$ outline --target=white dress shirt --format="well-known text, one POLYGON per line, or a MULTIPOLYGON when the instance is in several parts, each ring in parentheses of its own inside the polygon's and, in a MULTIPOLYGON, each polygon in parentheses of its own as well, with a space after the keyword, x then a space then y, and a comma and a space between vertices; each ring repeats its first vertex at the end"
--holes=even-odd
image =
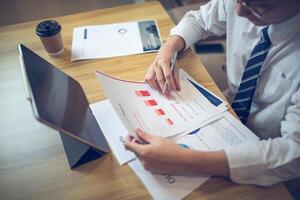
MULTIPOLYGON (((258 142, 226 148, 225 151, 229 164, 231 178, 234 182, 267 186, 283 181, 295 178, 300 177, 300 25, 300 14, 299 14, 282 23, 270 25, 268 32, 272 45, 261 71, 260 77, 257 84, 247 125, 251 130, 262 139, 258 142)), ((259 32, 262 28, 251 23, 248 19, 237 16, 236 11, 236 5, 235 1, 229 0, 213 0, 196 11, 191 11, 186 14, 177 26, 171 30, 171 35, 180 35, 185 41, 187 49, 194 43, 201 39, 214 35, 220 36, 226 33, 227 37, 226 45, 227 49, 226 55, 227 61, 227 76, 229 88, 226 95, 230 103, 238 90, 245 66, 250 55, 254 47, 260 38, 259 32)))

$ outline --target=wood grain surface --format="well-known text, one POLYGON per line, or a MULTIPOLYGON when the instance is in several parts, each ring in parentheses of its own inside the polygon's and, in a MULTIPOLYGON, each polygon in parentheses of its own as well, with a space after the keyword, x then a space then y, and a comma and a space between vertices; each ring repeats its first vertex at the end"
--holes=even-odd
MULTIPOLYGON (((59 136, 56 131, 50 129, 40 124, 34 119, 29 103, 25 98, 24 86, 18 59, 17 44, 22 43, 53 64, 80 82, 90 103, 106 99, 94 75, 95 69, 120 78, 136 80, 142 80, 146 70, 155 57, 155 53, 128 56, 105 59, 98 59, 74 62, 70 61, 72 34, 73 28, 79 26, 115 23, 148 19, 156 19, 164 42, 167 38, 170 29, 174 24, 159 2, 148 2, 144 4, 135 4, 54 18, 62 25, 62 33, 65 50, 63 54, 57 57, 51 57, 45 52, 39 39, 35 34, 35 28, 39 21, 0 27, 0 199, 73 199, 110 199, 152 199, 139 179, 127 165, 120 167, 111 152, 102 158, 82 166, 74 170, 70 170, 59 136)), ((226 179, 220 178, 212 178, 188 196, 186 199, 292 199, 282 184, 267 188, 263 188, 247 185, 237 185, 226 179)), ((183 68, 202 84, 220 96, 224 98, 207 72, 193 52, 189 50, 178 58, 179 66, 183 68)))

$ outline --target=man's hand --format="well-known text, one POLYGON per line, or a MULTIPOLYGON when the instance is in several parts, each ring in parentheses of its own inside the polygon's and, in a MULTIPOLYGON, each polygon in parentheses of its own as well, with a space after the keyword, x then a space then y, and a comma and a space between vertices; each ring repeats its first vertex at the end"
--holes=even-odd
POLYGON ((156 173, 179 175, 212 175, 229 176, 229 168, 227 158, 223 150, 219 151, 213 151, 207 152, 197 151, 181 147, 172 141, 168 139, 148 134, 137 128, 136 132, 137 138, 131 137, 133 136, 128 136, 125 142, 125 148, 135 153, 137 157, 146 170, 156 173))
POLYGON ((160 49, 155 59, 149 67, 147 73, 146 71, 145 80, 152 88, 162 92, 164 96, 169 96, 170 90, 180 90, 179 76, 178 69, 177 65, 175 65, 173 71, 171 69, 171 60, 175 52, 178 52, 184 48, 185 44, 184 40, 181 37, 177 36, 171 36, 166 42, 160 49), (169 87, 165 90, 164 91, 165 85, 166 83, 169 87))
POLYGON ((183 148, 178 145, 171 140, 156 136, 150 135, 146 133, 139 129, 137 129, 136 132, 138 138, 137 140, 130 136, 126 139, 125 146, 127 149, 135 153, 138 158, 146 170, 156 173, 172 173, 179 174, 188 173, 187 165, 191 164, 191 150, 183 148))
POLYGON ((179 75, 179 73, 177 65, 175 65, 173 71, 171 69, 171 59, 173 55, 173 51, 170 51, 163 47, 162 47, 158 53, 155 59, 149 67, 147 73, 146 71, 145 80, 152 88, 153 88, 164 93, 162 94, 167 96, 171 90, 175 91, 176 90, 180 90, 179 75), (169 86, 167 90, 164 90, 166 84, 169 86))

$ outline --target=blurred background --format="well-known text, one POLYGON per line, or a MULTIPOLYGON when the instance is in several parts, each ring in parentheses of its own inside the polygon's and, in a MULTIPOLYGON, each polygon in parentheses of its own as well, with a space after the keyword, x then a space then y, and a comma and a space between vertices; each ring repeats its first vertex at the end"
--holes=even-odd
MULTIPOLYGON (((147 1, 148 0, 0 0, 1 5, 0 8, 0 26, 3 26, 30 21, 48 18, 77 13, 82 12, 100 9, 118 6, 127 4, 140 3, 147 1)), ((193 48, 194 51, 198 56, 218 86, 222 91, 227 88, 227 83, 225 71, 226 70, 225 59, 225 37, 219 38, 211 38, 197 43, 193 48)), ((196 10, 202 5, 208 2, 210 0, 160 0, 161 3, 167 11, 172 19, 177 24, 186 12, 190 10, 196 10)))

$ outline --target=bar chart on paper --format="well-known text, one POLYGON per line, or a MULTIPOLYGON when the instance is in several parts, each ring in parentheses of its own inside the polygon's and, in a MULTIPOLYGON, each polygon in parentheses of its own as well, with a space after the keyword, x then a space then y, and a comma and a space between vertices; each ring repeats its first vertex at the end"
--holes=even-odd
POLYGON ((135 129, 139 128, 151 134, 165 137, 169 137, 190 132, 197 129, 202 126, 215 116, 217 111, 214 105, 211 104, 184 76, 180 76, 182 89, 183 90, 172 93, 173 99, 168 99, 144 82, 124 80, 119 79, 97 71, 96 75, 107 97, 111 103, 115 111, 118 115, 130 134, 134 135, 135 129))
MULTIPOLYGON (((136 90, 134 91, 137 96, 138 97, 150 97, 150 99, 144 100, 143 100, 147 108, 148 107, 151 111, 149 112, 152 112, 156 114, 156 118, 159 120, 162 120, 166 122, 166 125, 171 126, 175 125, 174 124, 173 121, 169 118, 165 118, 167 117, 166 113, 163 108, 160 107, 155 99, 151 98, 151 95, 149 91, 147 90, 136 90)), ((159 129, 162 131, 163 131, 163 129, 159 129)), ((141 100, 140 98, 138 99, 141 100)), ((141 120, 143 119, 138 119, 141 120)))

